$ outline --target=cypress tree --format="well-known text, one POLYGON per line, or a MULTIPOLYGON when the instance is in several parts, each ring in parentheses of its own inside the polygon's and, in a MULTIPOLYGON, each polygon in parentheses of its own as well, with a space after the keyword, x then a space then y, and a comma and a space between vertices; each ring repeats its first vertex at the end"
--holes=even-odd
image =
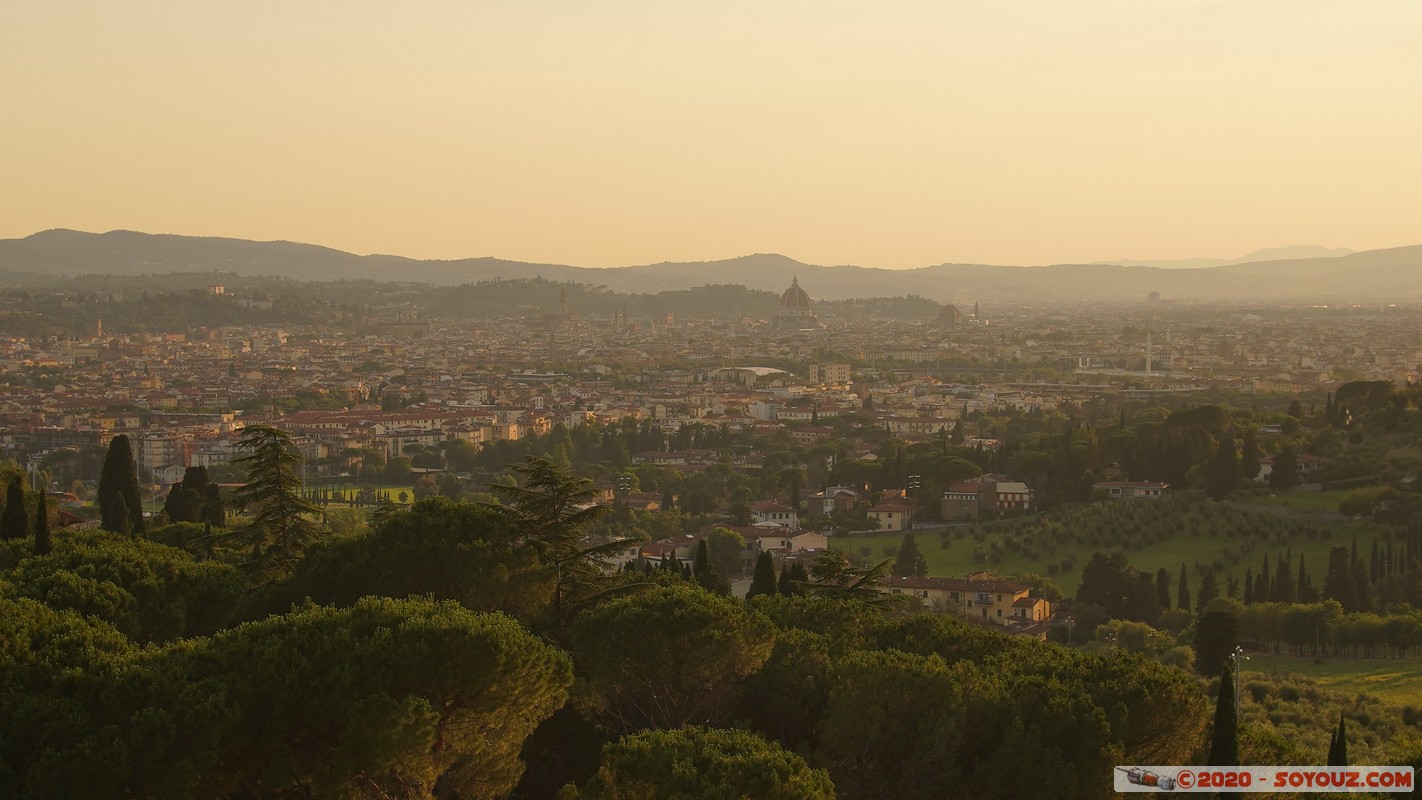
POLYGON ((226 519, 225 502, 221 496, 220 487, 215 483, 209 483, 205 491, 205 495, 201 518, 205 524, 219 528, 225 527, 226 519))
POLYGON ((1275 602, 1292 603, 1296 601, 1297 597, 1289 562, 1291 558, 1281 553, 1278 559, 1274 583, 1272 598, 1275 602))
POLYGON ((1246 574, 1244 579, 1243 596, 1242 602, 1246 605, 1252 605, 1255 601, 1252 573, 1252 568, 1246 567, 1246 574))
POLYGON ((1186 565, 1183 563, 1181 564, 1176 607, 1182 610, 1189 611, 1192 607, 1186 565))
POLYGON ((1158 569, 1156 576, 1156 582, 1157 602, 1162 610, 1167 610, 1171 607, 1169 585, 1170 581, 1168 571, 1163 567, 1158 569))
POLYGON ((116 533, 121 532, 137 534, 143 531, 142 507, 139 493, 136 467, 129 439, 125 434, 119 434, 111 440, 101 471, 97 494, 102 528, 116 533), (120 497, 124 511, 122 521, 118 513, 120 497))
POLYGON ((782 566, 779 575, 777 586, 778 593, 787 596, 794 594, 791 582, 790 575, 788 567, 782 566))
POLYGON ((38 497, 33 536, 34 540, 33 551, 36 556, 48 555, 51 551, 51 541, 48 520, 47 501, 45 492, 41 491, 38 497))
POLYGON ((6 488, 6 500, 3 512, 0 516, 0 537, 7 540, 25 537, 29 532, 29 519, 25 503, 24 491, 21 476, 14 475, 6 488))
POLYGON ((1223 500, 1238 488, 1242 472, 1236 452, 1233 438, 1226 434, 1221 436, 1215 456, 1206 464, 1205 473, 1206 492, 1213 500, 1223 500))
POLYGON ((692 569, 692 576, 697 583, 707 590, 715 591, 717 585, 709 561, 709 552, 706 541, 702 539, 698 544, 694 557, 692 569))
POLYGON ((917 546, 915 536, 911 533, 905 533, 894 565, 892 575, 899 576, 921 577, 926 575, 927 571, 926 559, 921 551, 917 546))
POLYGON ((1316 602, 1318 598, 1317 593, 1311 585, 1306 571, 1304 554, 1301 551, 1298 569, 1298 573, 1296 582, 1298 601, 1302 603, 1309 603, 1316 602))
POLYGON ((1344 767, 1349 766, 1347 752, 1346 733, 1344 719, 1340 713, 1340 720, 1337 727, 1332 733, 1329 747, 1327 765, 1331 767, 1344 767))
POLYGON ((1273 585, 1270 579, 1270 560, 1266 552, 1263 557, 1263 563, 1261 571, 1261 579, 1263 586, 1263 594, 1260 596, 1257 591, 1255 595, 1259 597, 1264 601, 1270 600, 1273 596, 1273 585))
POLYGON ((1243 476, 1251 480, 1256 479, 1260 471, 1260 458, 1261 454, 1254 436, 1253 428, 1249 428, 1245 431, 1240 462, 1240 471, 1243 476))
POLYGON ((758 555, 751 584, 747 594, 747 598, 759 595, 769 595, 777 593, 776 577, 772 558, 769 552, 762 552, 758 555))
POLYGON ((1216 706, 1207 763, 1211 766, 1235 766, 1239 764, 1238 745, 1238 736, 1233 673, 1227 662, 1220 675, 1216 706))
POLYGON ((1273 458, 1272 468, 1268 480, 1269 487, 1277 491, 1285 491, 1299 483, 1297 456, 1291 446, 1285 445, 1273 458))
POLYGON ((1207 607, 1209 603, 1219 595, 1217 578, 1213 569, 1207 570, 1202 578, 1197 602, 1198 608, 1202 611, 1207 607))
POLYGON ((1378 540, 1374 537, 1371 548, 1370 561, 1370 580, 1375 583, 1381 578, 1380 569, 1380 556, 1378 540))
POLYGON ((131 518, 125 501, 122 494, 116 494, 113 500, 114 505, 113 509, 116 528, 110 532, 124 536, 131 534, 131 518))

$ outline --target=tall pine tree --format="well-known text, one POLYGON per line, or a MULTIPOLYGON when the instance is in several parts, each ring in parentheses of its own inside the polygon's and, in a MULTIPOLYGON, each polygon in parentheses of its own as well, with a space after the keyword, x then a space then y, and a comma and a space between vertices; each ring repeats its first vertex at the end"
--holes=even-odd
POLYGON ((1166 610, 1171 607, 1170 598, 1170 580, 1168 572, 1163 566, 1157 570, 1156 580, 1157 603, 1162 610, 1166 610))

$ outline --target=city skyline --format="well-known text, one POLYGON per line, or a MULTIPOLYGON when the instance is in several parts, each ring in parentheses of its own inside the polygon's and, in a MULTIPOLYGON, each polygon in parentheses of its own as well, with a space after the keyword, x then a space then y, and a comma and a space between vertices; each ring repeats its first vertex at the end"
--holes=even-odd
POLYGON ((0 165, 11 189, 0 202, 0 237, 20 237, 48 228, 112 229, 318 243, 352 252, 444 259, 488 255, 525 261, 610 266, 781 252, 804 262, 902 268, 949 262, 1013 265, 1237 256, 1260 248, 1306 244, 1364 250, 1417 244, 1420 110, 1399 100, 1422 92, 1422 58, 1411 45, 1422 31, 1422 11, 1407 3, 1140 4, 1095 0, 1069 6, 1033 1, 1006 9, 955 3, 870 8, 866 4, 681 7, 630 1, 592 9, 562 2, 529 7, 431 2, 397 10, 323 2, 173 9, 161 3, 39 5, 12 16, 0 37, 6 72, 27 77, 2 89, 10 123, 0 165))

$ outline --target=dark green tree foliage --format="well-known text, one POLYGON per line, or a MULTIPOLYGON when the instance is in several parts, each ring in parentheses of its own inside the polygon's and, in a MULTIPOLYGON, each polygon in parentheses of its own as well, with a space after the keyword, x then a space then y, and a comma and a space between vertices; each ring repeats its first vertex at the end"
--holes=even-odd
POLYGON ((1311 585, 1310 579, 1306 570, 1305 557, 1302 552, 1300 555, 1296 582, 1298 601, 1302 603, 1310 603, 1317 602, 1319 598, 1319 591, 1311 585))
POLYGON ((270 426, 253 425, 243 428, 237 447, 246 453, 232 462, 247 470, 247 483, 234 493, 234 506, 251 514, 253 539, 269 563, 280 570, 289 567, 315 538, 320 528, 309 518, 319 512, 316 506, 303 497, 299 469, 302 459, 288 434, 270 426))
POLYGON ((1197 606, 1202 612, 1219 594, 1216 572, 1212 569, 1206 569, 1202 578, 1197 601, 1197 606))
POLYGON ((1345 767, 1349 766, 1347 751, 1346 731, 1344 718, 1340 715, 1338 726, 1332 733, 1330 739, 1330 744, 1326 764, 1331 767, 1345 767))
POLYGON ((205 493, 201 521, 215 528, 221 529, 226 527, 226 513, 225 502, 222 497, 219 485, 215 482, 208 484, 205 493))
POLYGON ((751 584, 747 593, 747 598, 754 597, 758 595, 771 595, 777 593, 777 583, 773 560, 769 552, 761 552, 757 557, 756 563, 751 584))
MULTIPOLYGON (((314 796, 347 797, 432 796, 436 779, 450 795, 473 798, 501 798, 513 788, 524 768, 517 756, 524 740, 539 722, 565 703, 572 675, 568 658, 503 616, 475 614, 449 602, 366 598, 350 609, 318 607, 226 630, 208 639, 98 658, 118 668, 90 671, 68 687, 26 679, 24 666, 42 655, 34 650, 0 653, 0 659, 20 662, 20 670, 0 669, 0 675, 20 674, 21 687, 28 692, 18 724, 5 726, 25 747, 4 752, 20 789, 14 796, 77 797, 145 797, 314 796)), ((20 625, 67 623, 31 612, 22 617, 20 625)), ((43 638, 30 628, 21 632, 26 646, 43 638)), ((0 685, 8 709, 13 678, 0 685)), ((9 609, 4 609, 0 626, 14 626, 9 609)), ((102 648, 101 631, 91 639, 102 648)))
POLYGON ((1168 571, 1164 567, 1160 567, 1157 572, 1155 581, 1157 596, 1157 602, 1161 610, 1167 610, 1171 607, 1170 594, 1170 579, 1168 571))
POLYGON ((1159 601, 1156 583, 1148 573, 1137 571, 1135 577, 1135 585, 1131 600, 1131 610, 1130 619, 1154 625, 1159 618, 1162 611, 1159 601))
POLYGON ((0 538, 8 540, 25 538, 30 531, 29 515, 26 507, 24 490, 21 479, 18 475, 12 477, 6 485, 4 510, 0 514, 0 538))
POLYGON ((201 466, 186 468, 182 481, 170 488, 163 510, 170 522, 200 522, 204 516, 204 507, 210 483, 206 468, 201 466))
POLYGON ((809 581, 799 584, 810 594, 885 608, 902 604, 904 597, 879 592, 879 584, 889 573, 890 563, 888 559, 869 567, 854 567, 842 552, 831 549, 812 563, 809 569, 809 581))
POLYGON ((834 787, 826 771, 811 769, 801 757, 748 731, 708 729, 693 726, 674 730, 653 730, 627 736, 604 747, 601 764, 593 778, 576 793, 564 793, 561 798, 588 800, 627 800, 631 798, 664 798, 680 800, 834 800, 834 787))
POLYGON ((102 528, 111 532, 136 535, 142 532, 144 527, 135 460, 128 437, 120 433, 111 440, 102 467, 97 492, 102 528))
POLYGON ((287 580, 259 594, 254 614, 279 612, 308 598, 317 603, 347 606, 366 595, 394 597, 430 596, 439 600, 453 600, 474 611, 500 611, 526 621, 534 618, 552 602, 554 571, 542 563, 533 548, 524 543, 506 516, 490 508, 434 496, 414 503, 409 510, 391 516, 360 535, 326 541, 311 548, 287 580))
POLYGON ((706 539, 707 548, 713 574, 717 580, 719 586, 729 591, 730 581, 740 577, 743 572, 743 554, 745 550, 745 541, 739 533, 723 527, 717 527, 710 532, 706 539))
POLYGON ((1221 669, 1214 718, 1211 732, 1210 745, 1206 763, 1211 766, 1235 766, 1239 764, 1238 726, 1233 673, 1228 664, 1221 669))
POLYGON ((1241 475, 1241 470, 1233 438, 1224 433, 1220 438, 1215 457, 1207 465, 1205 479, 1206 494, 1215 500, 1223 500, 1238 488, 1241 475))
POLYGON ((120 494, 113 497, 112 502, 113 526, 111 532, 124 536, 132 535, 132 517, 129 512, 127 503, 123 496, 120 494))
POLYGON ((1239 465, 1242 476, 1253 481, 1258 476, 1261 469, 1260 460, 1262 454, 1255 438, 1254 430, 1251 426, 1245 431, 1239 465))
POLYGON ((900 576, 921 577, 927 575, 927 566, 925 556, 917 546, 916 539, 912 533, 905 533, 893 569, 893 575, 900 576))
POLYGON ((38 557, 48 555, 51 551, 52 547, 49 524, 46 493, 42 491, 38 493, 36 515, 33 532, 33 554, 38 557))
POLYGON ((1246 605, 1252 605, 1256 600, 1254 580, 1252 574, 1252 568, 1247 567, 1244 580, 1243 595, 1242 601, 1246 605))
POLYGON ((1283 491, 1299 484, 1297 456, 1291 446, 1286 445, 1273 457, 1272 468, 1268 478, 1268 486, 1277 491, 1283 491))
POLYGON ((637 539, 626 538, 593 545, 584 544, 583 539, 591 525, 610 512, 608 508, 592 502, 596 493, 590 480, 572 476, 547 458, 529 456, 523 463, 509 467, 521 480, 521 484, 494 483, 489 488, 503 503, 490 507, 507 516, 522 541, 532 548, 541 562, 552 570, 554 578, 552 613, 556 630, 562 630, 567 613, 610 592, 624 591, 628 585, 607 576, 608 557, 637 539))
POLYGON ((1358 594, 1348 548, 1339 546, 1330 548, 1328 567, 1323 586, 1323 596, 1338 601, 1346 612, 1362 611, 1362 603, 1358 594))
POLYGON ((1261 601, 1267 601, 1272 597, 1273 585, 1270 579, 1271 567, 1267 551, 1263 556, 1260 577, 1260 586, 1256 587, 1256 597, 1261 601))
POLYGON ((1271 597, 1272 602, 1292 603, 1297 601, 1297 591, 1291 566, 1291 556, 1287 554, 1279 554, 1274 573, 1275 577, 1271 597))
POLYGON ((721 583, 717 580, 711 565, 708 544, 704 538, 698 542, 693 558, 692 572, 693 580, 700 586, 709 591, 718 591, 721 583))
POLYGON ((136 643, 166 642, 182 637, 210 635, 235 620, 245 597, 245 581, 235 568, 214 561, 198 562, 179 549, 139 539, 119 541, 89 532, 68 537, 51 554, 26 559, 6 577, 17 596, 35 598, 57 609, 70 609, 111 624, 136 643))
POLYGON ((1234 613, 1226 611, 1210 611, 1202 614, 1197 621, 1194 647, 1196 652, 1196 669, 1202 676, 1216 673, 1223 668, 1239 639, 1239 621, 1234 613))
POLYGON ((1096 552, 1083 569, 1076 599, 1078 603, 1098 605, 1104 609, 1110 618, 1130 618, 1132 611, 1132 600, 1137 582, 1132 570, 1127 563, 1124 553, 1106 553, 1096 552))
MULTIPOLYGON (((828 768, 840 796, 852 799, 890 797, 913 799, 982 797, 987 786, 993 796, 1036 797, 1049 785, 1053 796, 1082 797, 1099 793, 1100 779, 1090 775, 1111 771, 1113 758, 1184 757, 1198 744, 1203 718, 1198 689, 1187 676, 1125 653, 1105 658, 1052 649, 1022 648, 990 656, 973 653, 969 637, 952 637, 946 647, 954 657, 895 649, 849 652, 834 665, 829 694, 815 749, 815 762, 828 768), (1182 715, 1169 712, 1171 702, 1193 709, 1188 726, 1181 727, 1182 715), (1173 725, 1151 717, 1154 713, 1172 717, 1173 725), (1034 765, 1032 770, 1022 770, 1023 758, 1034 765)), ((955 620, 944 620, 946 626, 963 626, 955 620)))
POLYGON ((1192 610, 1191 596, 1188 584, 1188 575, 1186 566, 1183 562, 1180 568, 1176 608, 1187 611, 1192 610))
POLYGON ((774 628, 766 617, 747 609, 744 604, 693 585, 681 584, 656 588, 604 603, 578 616, 572 627, 572 652, 588 683, 584 711, 611 732, 626 733, 647 728, 675 728, 690 724, 711 725, 723 723, 734 710, 742 681, 761 667, 769 657, 775 641, 774 628))

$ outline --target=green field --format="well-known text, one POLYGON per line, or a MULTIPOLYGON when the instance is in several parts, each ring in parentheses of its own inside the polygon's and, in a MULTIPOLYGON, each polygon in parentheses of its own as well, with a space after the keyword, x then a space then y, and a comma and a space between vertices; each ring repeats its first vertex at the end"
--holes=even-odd
MULTIPOLYGON (((1002 575, 1029 573, 1048 575, 1048 562, 1059 564, 1066 558, 1074 559, 1073 569, 1050 576, 1068 597, 1075 594, 1082 569, 1095 552, 1121 549, 1089 542, 1059 541, 1053 554, 1033 555, 1007 550, 997 560, 985 563, 974 556, 978 548, 986 549, 1009 534, 1006 529, 989 524, 981 529, 985 534, 983 541, 975 541, 972 527, 961 540, 953 533, 950 548, 942 548, 938 531, 916 531, 919 548, 924 553, 930 576, 960 577, 983 568, 1002 575)), ((1356 531, 1360 552, 1366 554, 1378 529, 1366 522, 1338 521, 1308 523, 1317 528, 1318 536, 1295 535, 1284 542, 1258 543, 1224 571, 1243 581, 1246 566, 1258 571, 1265 552, 1269 553, 1273 570, 1279 553, 1290 547, 1295 570, 1300 552, 1304 554, 1313 586, 1322 586, 1330 546, 1349 546, 1356 531)), ((1226 548, 1243 549, 1241 540, 1218 531, 1198 530, 1189 534, 1181 533, 1125 551, 1130 565, 1153 574, 1163 566, 1171 576, 1173 594, 1181 563, 1190 565, 1191 591, 1198 590, 1200 576, 1193 566, 1197 561, 1207 563, 1224 557, 1226 548)), ((867 546, 871 562, 893 557, 902 541, 903 533, 884 534, 858 534, 834 537, 830 544, 858 555, 867 546)), ((1244 526, 1260 518, 1220 506, 1213 513, 1238 516, 1244 526)), ((1139 524, 1169 526, 1172 520, 1163 519, 1139 524)), ((1221 577, 1219 591, 1225 592, 1225 581, 1221 577)))
POLYGON ((1240 502, 1245 504, 1294 509, 1319 512, 1337 512, 1339 502, 1348 496, 1355 489, 1342 489, 1325 492, 1313 492, 1301 491, 1270 494, 1249 495, 1240 498, 1240 502))
POLYGON ((1263 654, 1251 654, 1242 675, 1254 672, 1294 675, 1311 679, 1330 691, 1352 694, 1367 693, 1396 704, 1422 706, 1422 659, 1366 659, 1332 658, 1317 659, 1307 656, 1263 654))

